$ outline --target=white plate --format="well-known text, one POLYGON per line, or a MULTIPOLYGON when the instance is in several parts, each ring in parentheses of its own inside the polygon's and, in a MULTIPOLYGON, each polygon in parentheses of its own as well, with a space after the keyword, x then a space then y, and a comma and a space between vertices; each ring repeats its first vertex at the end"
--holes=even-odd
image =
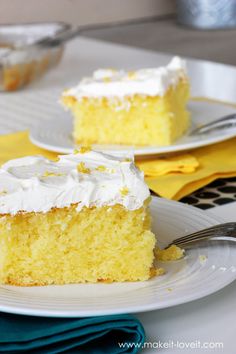
MULTIPOLYGON (((66 285, 62 286, 30 287, 0 286, 0 311, 22 314, 33 315, 62 317, 70 317, 102 315, 140 312, 164 308, 188 302, 208 295, 224 287, 236 279, 236 246, 229 242, 210 241, 201 245, 195 246, 192 250, 188 251, 185 258, 180 261, 160 263, 167 271, 165 275, 153 278, 149 281, 132 283, 94 284, 66 285), (206 260, 202 263, 199 256, 205 255, 206 260)), ((154 197, 151 204, 151 211, 153 219, 153 230, 158 236, 159 245, 164 246, 178 236, 219 223, 217 219, 200 210, 187 205, 154 197)))
MULTIPOLYGON (((60 153, 72 153, 77 146, 73 145, 72 134, 72 119, 69 112, 65 112, 51 120, 44 121, 30 131, 30 140, 36 145, 44 149, 60 153)), ((128 153, 132 152, 136 155, 145 155, 165 153, 187 150, 219 142, 230 138, 236 136, 236 128, 232 129, 217 131, 199 136, 191 136, 187 134, 181 138, 174 144, 170 146, 151 146, 139 147, 120 145, 93 145, 94 150, 105 151, 109 153, 118 153, 116 152, 128 153)), ((190 130, 195 127, 212 121, 225 115, 235 113, 235 108, 225 104, 206 101, 189 101, 189 107, 192 117, 192 126, 190 130)))

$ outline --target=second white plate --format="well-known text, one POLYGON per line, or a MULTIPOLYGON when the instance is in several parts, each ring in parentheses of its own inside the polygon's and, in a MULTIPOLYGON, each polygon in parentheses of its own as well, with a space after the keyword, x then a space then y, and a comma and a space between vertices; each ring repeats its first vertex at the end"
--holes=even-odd
MULTIPOLYGON (((225 130, 220 130, 199 136, 190 136, 188 133, 178 140, 175 144, 168 146, 142 146, 110 145, 93 145, 93 149, 99 151, 105 151, 108 153, 116 153, 120 152, 124 154, 132 152, 137 156, 144 155, 160 154, 187 150, 216 143, 230 138, 236 136, 236 127, 235 129, 225 130)), ((73 143, 72 134, 72 119, 69 112, 63 112, 58 118, 58 116, 46 121, 45 120, 36 127, 31 130, 30 135, 31 141, 36 145, 44 149, 60 153, 72 153, 74 149, 78 147, 73 143)), ((228 114, 235 113, 235 109, 229 105, 207 101, 189 101, 189 107, 192 117, 192 128, 215 120, 228 114)))

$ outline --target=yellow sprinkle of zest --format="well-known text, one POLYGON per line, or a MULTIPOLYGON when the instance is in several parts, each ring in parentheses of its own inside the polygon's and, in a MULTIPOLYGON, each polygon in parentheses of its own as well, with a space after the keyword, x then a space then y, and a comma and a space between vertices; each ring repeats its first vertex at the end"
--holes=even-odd
POLYGON ((108 171, 107 170, 107 168, 105 166, 101 165, 97 167, 96 170, 102 172, 108 171))
POLYGON ((91 149, 92 151, 91 146, 82 146, 78 149, 74 149, 73 153, 76 154, 81 153, 79 154, 83 154, 91 151, 91 149))
POLYGON ((7 191, 6 190, 2 190, 1 192, 0 190, 0 195, 6 195, 7 193, 7 191))
POLYGON ((104 77, 103 80, 103 82, 107 83, 111 82, 111 78, 109 77, 104 77))
POLYGON ((131 79, 135 79, 136 77, 136 72, 135 71, 132 71, 128 72, 128 78, 131 79))
POLYGON ((125 162, 132 162, 132 159, 130 158, 126 158, 122 161, 125 162))
POLYGON ((91 149, 92 151, 91 146, 81 146, 79 150, 77 151, 82 154, 83 154, 91 151, 91 149))
POLYGON ((52 177, 61 176, 64 174, 60 173, 53 172, 47 171, 46 170, 42 176, 43 177, 52 177))
POLYGON ((90 174, 91 171, 88 167, 87 169, 84 162, 80 162, 77 166, 77 168, 78 172, 86 174, 90 174))
POLYGON ((124 196, 128 195, 129 191, 130 190, 126 187, 122 187, 120 190, 121 195, 124 196))

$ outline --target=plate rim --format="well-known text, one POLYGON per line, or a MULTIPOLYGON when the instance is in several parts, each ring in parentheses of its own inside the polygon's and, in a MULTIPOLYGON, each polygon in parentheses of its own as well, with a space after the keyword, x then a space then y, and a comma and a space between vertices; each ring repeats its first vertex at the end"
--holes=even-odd
MULTIPOLYGON (((221 277, 221 282, 216 282, 215 285, 210 287, 210 289, 206 288, 202 289, 202 291, 197 293, 188 294, 179 298, 168 299, 168 304, 162 303, 158 307, 155 302, 148 304, 131 306, 130 308, 125 310, 121 308, 111 309, 106 310, 102 309, 95 312, 92 310, 76 310, 72 312, 71 310, 49 310, 40 308, 36 309, 29 308, 20 306, 16 306, 2 305, 0 302, 0 311, 14 314, 34 316, 50 317, 61 318, 66 318, 85 317, 94 316, 115 315, 127 313, 139 313, 162 309, 183 304, 197 300, 214 293, 222 289, 236 280, 236 272, 234 273, 232 272, 230 277, 228 277, 223 281, 221 277)), ((187 204, 154 196, 153 195, 151 203, 155 204, 159 202, 168 205, 174 205, 179 206, 181 203, 181 207, 191 210, 197 211, 199 215, 204 213, 205 218, 207 214, 207 219, 212 225, 216 224, 220 222, 224 222, 224 220, 211 214, 205 213, 202 210, 187 204)), ((0 287, 4 287, 4 285, 0 285, 0 287)))

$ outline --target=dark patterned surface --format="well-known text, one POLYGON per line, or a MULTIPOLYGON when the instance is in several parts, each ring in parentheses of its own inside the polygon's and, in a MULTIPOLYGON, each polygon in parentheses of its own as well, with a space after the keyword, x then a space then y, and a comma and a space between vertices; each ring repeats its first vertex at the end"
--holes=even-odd
POLYGON ((236 177, 225 179, 219 179, 215 181, 193 193, 189 196, 182 198, 180 201, 197 207, 205 210, 217 206, 223 205, 231 202, 236 201, 236 177))

